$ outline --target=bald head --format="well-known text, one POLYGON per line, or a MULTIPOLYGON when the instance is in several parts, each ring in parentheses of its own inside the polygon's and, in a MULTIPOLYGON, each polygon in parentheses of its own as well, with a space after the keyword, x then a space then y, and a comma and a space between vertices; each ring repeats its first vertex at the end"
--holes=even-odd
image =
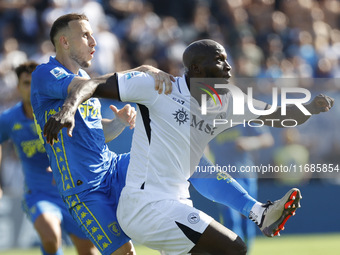
POLYGON ((185 50, 183 54, 183 63, 186 69, 186 72, 190 70, 192 65, 196 65, 201 63, 203 61, 208 57, 212 55, 216 52, 216 49, 223 49, 223 46, 218 43, 215 41, 208 39, 204 39, 202 40, 196 41, 190 44, 185 50))
POLYGON ((215 41, 208 39, 192 42, 185 50, 183 54, 183 63, 185 67, 185 71, 186 77, 191 78, 230 78, 231 76, 230 72, 231 68, 227 60, 227 55, 225 50, 223 46, 215 41))

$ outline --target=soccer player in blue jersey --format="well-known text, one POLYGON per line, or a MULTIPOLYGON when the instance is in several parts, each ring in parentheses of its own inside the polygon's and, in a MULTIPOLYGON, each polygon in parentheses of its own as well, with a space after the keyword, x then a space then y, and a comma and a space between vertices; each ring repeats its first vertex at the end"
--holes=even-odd
MULTIPOLYGON (((211 99, 207 104, 216 110, 204 116, 199 115, 201 111, 199 104, 201 94, 193 91, 199 88, 190 83, 190 78, 216 77, 226 79, 230 78, 230 68, 225 50, 221 45, 211 40, 202 40, 193 43, 186 48, 183 59, 187 71, 184 77, 177 77, 173 84, 171 94, 157 94, 154 90, 154 80, 149 75, 140 72, 118 73, 74 84, 73 89, 68 90, 68 95, 60 111, 47 120, 38 120, 40 124, 44 124, 44 133, 47 142, 54 146, 54 141, 60 142, 66 132, 61 128, 66 127, 69 136, 73 135, 75 120, 77 125, 78 106, 93 94, 107 98, 112 98, 138 103, 138 111, 132 146, 130 162, 125 186, 120 197, 117 216, 120 224, 126 233, 134 239, 154 249, 163 250, 168 254, 246 254, 246 248, 243 241, 234 233, 215 221, 208 215, 192 207, 188 192, 188 181, 193 169, 198 163, 209 140, 224 130, 226 126, 213 128, 212 122, 217 113, 231 115, 232 102, 228 100, 228 90, 221 91, 222 106, 215 106, 211 99), (206 124, 204 131, 198 123, 206 124)), ((207 197, 216 201, 228 204, 257 223, 264 234, 268 236, 277 235, 289 217, 293 214, 299 205, 300 193, 299 189, 292 189, 282 199, 264 205, 251 198, 228 174, 215 178, 207 179, 202 182, 200 178, 190 179, 191 183, 197 188, 201 187, 207 197), (235 197, 230 196, 226 190, 231 192, 235 197), (227 195, 229 202, 224 200, 227 195)), ((319 95, 305 106, 313 115, 328 110, 333 106, 333 100, 327 96, 319 95)), ((288 109, 286 118, 294 119, 300 124, 304 123, 310 116, 303 115, 295 105, 288 109)), ((258 117, 261 121, 263 117, 247 112, 243 117, 252 119, 258 117)), ((283 119, 279 110, 268 117, 283 119)), ((253 101, 264 110, 266 103, 253 101)))
MULTIPOLYGON (((71 138, 67 132, 60 133, 60 138, 57 142, 45 145, 59 192, 77 223, 92 241, 102 254, 131 254, 135 252, 130 240, 121 229, 116 218, 116 210, 120 192, 125 183, 125 178, 130 154, 117 155, 108 149, 106 142, 110 141, 116 136, 127 126, 133 127, 135 119, 133 114, 123 123, 118 117, 112 121, 104 121, 101 116, 101 106, 98 98, 89 98, 79 106, 75 121, 76 127, 71 138)), ((53 24, 50 33, 50 38, 56 49, 56 56, 50 58, 49 62, 38 66, 32 75, 32 81, 31 100, 38 129, 44 125, 48 118, 60 110, 68 93, 83 83, 90 80, 88 74, 82 69, 90 66, 95 50, 96 43, 87 16, 78 14, 68 14, 58 18, 53 24)), ((168 75, 152 67, 142 67, 136 69, 141 71, 154 72, 156 80, 160 79, 159 84, 165 77, 170 85, 171 83, 168 75)), ((132 113, 133 108, 126 106, 122 112, 132 113)))
POLYGON ((3 112, 0 116, 0 143, 10 139, 13 141, 20 158, 23 167, 25 182, 23 205, 23 209, 34 226, 41 240, 41 249, 43 254, 54 254, 59 255, 63 254, 62 247, 62 233, 61 226, 68 233, 79 254, 98 254, 97 249, 76 224, 60 197, 51 172, 47 155, 44 147, 40 140, 35 127, 30 99, 31 79, 31 74, 38 64, 34 62, 25 62, 15 69, 18 79, 18 87, 22 100, 13 107, 3 112))

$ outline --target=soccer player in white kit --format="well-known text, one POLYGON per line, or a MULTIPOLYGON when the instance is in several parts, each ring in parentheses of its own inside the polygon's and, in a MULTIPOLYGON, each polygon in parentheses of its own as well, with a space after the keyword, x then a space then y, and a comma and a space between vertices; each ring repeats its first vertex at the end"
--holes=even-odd
MULTIPOLYGON (((80 102, 92 94, 109 98, 117 98, 123 101, 134 102, 138 104, 138 112, 132 145, 130 162, 125 186, 120 197, 117 214, 119 223, 126 234, 134 240, 151 248, 163 251, 167 254, 246 254, 246 245, 237 235, 202 212, 193 207, 188 190, 189 184, 188 180, 198 164, 205 147, 211 139, 230 126, 224 125, 214 126, 213 121, 217 118, 232 119, 235 123, 244 120, 259 119, 270 126, 266 119, 281 119, 280 110, 264 117, 255 115, 245 106, 245 114, 241 116, 234 116, 232 110, 233 101, 228 90, 218 91, 221 98, 221 104, 214 104, 213 99, 207 101, 207 115, 201 115, 200 95, 199 88, 190 82, 190 78, 201 78, 210 77, 224 79, 224 83, 231 77, 230 72, 231 68, 227 61, 227 56, 224 47, 211 40, 202 40, 193 43, 187 47, 182 58, 187 71, 183 77, 177 77, 172 86, 172 94, 159 94, 153 89, 154 79, 147 74, 138 72, 123 74, 116 73, 109 78, 105 77, 101 80, 91 81, 69 97, 59 113, 49 120, 49 124, 43 133, 49 137, 56 137, 55 131, 64 127, 73 128, 71 116, 80 102)), ((294 188, 282 199, 266 205, 255 202, 249 217, 256 222, 264 233, 270 235, 277 234, 299 205, 300 191, 294 188)), ((326 96, 317 96, 313 101, 305 106, 310 113, 315 114, 329 110, 333 104, 333 100, 326 96)), ((287 108, 286 118, 295 119, 300 125, 310 117, 303 114, 295 106, 287 108)), ((254 100, 253 105, 258 109, 266 109, 268 104, 254 100)))

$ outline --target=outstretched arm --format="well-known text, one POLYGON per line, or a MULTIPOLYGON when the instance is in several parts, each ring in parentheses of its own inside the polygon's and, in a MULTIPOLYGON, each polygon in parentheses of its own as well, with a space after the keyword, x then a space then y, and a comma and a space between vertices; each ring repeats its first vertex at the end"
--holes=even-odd
MULTIPOLYGON (((73 79, 68 88, 68 95, 61 110, 56 114, 50 117, 44 127, 43 133, 46 138, 47 143, 54 144, 54 140, 58 141, 58 132, 66 126, 68 135, 71 137, 75 124, 74 116, 80 104, 92 96, 114 99, 118 99, 118 86, 115 74, 109 74, 97 78, 87 79, 76 77, 73 79)), ((163 82, 165 85, 165 93, 167 94, 171 92, 171 80, 174 81, 174 78, 170 75, 162 71, 151 66, 141 66, 141 67, 127 71, 125 72, 140 71, 149 73, 155 79, 155 88, 160 94, 163 90, 163 82)))
POLYGON ((261 117, 257 118, 264 122, 265 125, 276 127, 284 127, 281 122, 284 120, 289 120, 287 119, 295 120, 298 125, 302 124, 307 121, 310 117, 312 115, 318 114, 321 112, 326 112, 330 110, 334 103, 334 99, 328 96, 321 94, 313 99, 309 104, 303 105, 311 114, 311 115, 307 115, 302 112, 296 105, 288 105, 286 111, 286 115, 281 115, 281 107, 278 107, 274 113, 267 115, 259 116, 261 117))
POLYGON ((63 106, 59 112, 49 118, 44 127, 43 133, 46 138, 47 143, 54 144, 54 140, 58 141, 58 133, 62 128, 66 127, 67 129, 68 136, 72 136, 72 132, 75 125, 75 121, 74 116, 76 112, 79 105, 84 101, 90 98, 93 94, 98 86, 106 81, 108 77, 107 76, 103 76, 97 78, 87 79, 75 77, 69 85, 68 90, 68 95, 64 102, 63 106))

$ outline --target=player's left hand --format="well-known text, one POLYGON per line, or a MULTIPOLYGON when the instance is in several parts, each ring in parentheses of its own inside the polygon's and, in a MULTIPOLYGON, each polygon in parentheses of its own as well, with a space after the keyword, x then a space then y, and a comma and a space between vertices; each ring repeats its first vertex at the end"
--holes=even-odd
POLYGON ((313 114, 318 114, 321 112, 326 112, 330 110, 333 107, 334 103, 334 99, 328 96, 321 94, 314 98, 310 104, 310 106, 309 111, 313 114))
POLYGON ((118 119, 126 126, 130 126, 130 129, 133 129, 135 126, 135 122, 137 113, 134 107, 133 108, 130 104, 126 104, 122 109, 118 110, 114 105, 110 105, 110 108, 118 119))

